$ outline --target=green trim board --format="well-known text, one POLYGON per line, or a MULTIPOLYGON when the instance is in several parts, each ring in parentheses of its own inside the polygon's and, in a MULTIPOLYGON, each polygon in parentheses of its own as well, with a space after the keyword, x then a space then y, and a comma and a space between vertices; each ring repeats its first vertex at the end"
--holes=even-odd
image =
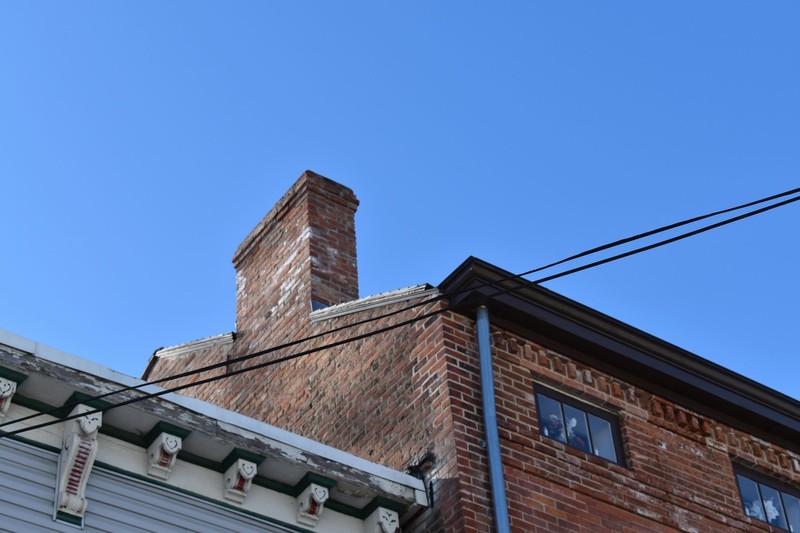
POLYGON ((188 463, 221 473, 225 471, 222 467, 220 462, 215 461, 181 450, 178 454, 178 459, 188 463))
POLYGON ((295 486, 292 489, 291 495, 296 497, 302 493, 309 485, 313 483, 324 487, 330 489, 336 486, 336 480, 311 472, 307 472, 295 486))
POLYGON ((329 498, 325 503, 325 508, 338 513, 355 518, 363 520, 363 510, 354 507, 336 500, 331 499, 329 498))
POLYGON ((176 436, 182 439, 186 439, 191 434, 191 430, 185 429, 167 422, 159 421, 145 436, 143 440, 144 446, 146 448, 150 446, 162 433, 165 433, 176 436))
POLYGON ((74 407, 81 404, 86 405, 92 408, 104 411, 109 409, 116 404, 92 398, 94 397, 84 393, 74 392, 73 393, 62 406, 52 414, 58 418, 63 418, 69 415, 74 407))
POLYGON ((19 385, 27 378, 26 374, 16 371, 0 366, 0 378, 4 378, 13 381, 19 385))
POLYGON ((99 428, 99 432, 104 435, 110 437, 135 445, 139 447, 147 448, 146 437, 122 429, 115 426, 105 424, 99 428))
POLYGON ((55 519, 56 521, 65 523, 70 525, 79 526, 82 530, 84 521, 83 517, 74 515, 60 511, 56 513, 55 519))
MULTIPOLYGON (((55 411, 56 407, 52 405, 17 394, 16 393, 12 399, 12 404, 16 404, 34 411, 43 415, 46 412, 55 411)), ((49 414, 55 417, 55 412, 49 414)))
POLYGON ((365 519, 376 509, 380 507, 386 508, 396 512, 401 515, 402 515, 406 512, 408 508, 407 506, 386 498, 379 496, 377 496, 359 512, 362 513, 356 517, 358 518, 365 519))
POLYGON ((252 483, 258 486, 284 494, 288 495, 292 495, 294 487, 290 485, 258 475, 256 475, 253 480, 252 483))
POLYGON ((261 464, 265 459, 265 457, 249 451, 239 448, 234 448, 223 461, 220 465, 220 472, 226 472, 237 460, 242 459, 256 464, 257 465, 261 464))

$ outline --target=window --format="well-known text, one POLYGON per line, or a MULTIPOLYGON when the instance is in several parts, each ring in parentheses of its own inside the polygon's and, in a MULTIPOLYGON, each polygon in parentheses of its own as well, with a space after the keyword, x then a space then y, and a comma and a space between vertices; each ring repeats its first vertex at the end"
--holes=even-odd
POLYGON ((736 476, 743 508, 745 515, 784 530, 800 533, 800 493, 788 487, 757 475, 737 472, 736 476))
POLYGON ((623 465, 623 456, 618 421, 612 414, 553 391, 536 392, 537 407, 541 434, 547 437, 615 463, 623 465))

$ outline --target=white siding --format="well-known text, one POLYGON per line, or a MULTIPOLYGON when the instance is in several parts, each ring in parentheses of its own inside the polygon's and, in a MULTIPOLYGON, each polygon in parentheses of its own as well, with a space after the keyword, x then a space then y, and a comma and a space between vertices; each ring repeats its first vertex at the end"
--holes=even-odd
MULTIPOLYGON (((283 533, 296 530, 284 528, 218 504, 206 501, 153 484, 95 467, 91 475, 87 489, 88 505, 85 520, 85 531, 115 533, 128 532, 256 532, 283 533)), ((52 452, 5 438, 0 440, 0 530, 16 532, 40 532, 53 531, 76 533, 76 527, 53 521, 52 517, 58 456, 52 452)))

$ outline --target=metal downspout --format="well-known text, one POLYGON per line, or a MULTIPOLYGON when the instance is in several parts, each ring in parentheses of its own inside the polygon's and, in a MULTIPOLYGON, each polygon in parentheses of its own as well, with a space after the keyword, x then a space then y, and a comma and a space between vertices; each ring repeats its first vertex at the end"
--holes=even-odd
POLYGON ((498 533, 509 533, 510 529, 508 515, 498 431, 494 390, 488 309, 484 305, 477 308, 476 322, 480 364, 481 387, 485 429, 486 446, 488 454, 492 497, 494 505, 494 515, 498 533))

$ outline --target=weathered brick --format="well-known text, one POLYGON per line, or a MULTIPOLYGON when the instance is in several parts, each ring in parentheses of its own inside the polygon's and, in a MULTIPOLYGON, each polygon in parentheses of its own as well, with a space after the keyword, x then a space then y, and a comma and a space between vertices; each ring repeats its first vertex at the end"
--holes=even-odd
MULTIPOLYGON (((491 330, 494 378, 509 515, 513 532, 671 532, 766 531, 769 527, 743 516, 731 460, 738 460, 800 484, 800 460, 774 443, 765 448, 749 435, 625 379, 626 370, 614 375, 588 365, 538 338, 534 341, 493 326, 491 330), (618 465, 541 435, 534 395, 537 382, 619 415, 626 466, 618 465)), ((449 311, 415 324, 270 367, 185 391, 194 395, 401 471, 429 452, 436 458, 425 479, 431 483, 434 506, 404 522, 403 532, 487 532, 494 528, 482 413, 478 354, 474 317, 449 311)), ((311 299, 332 305, 358 298, 353 219, 357 201, 349 189, 309 173, 278 204, 237 251, 237 334, 235 343, 155 361, 147 376, 152 380, 372 318, 377 321, 333 333, 252 361, 230 365, 235 368, 337 341, 441 308, 445 303, 433 301, 388 317, 379 317, 418 302, 420 297, 311 321, 311 299)))

